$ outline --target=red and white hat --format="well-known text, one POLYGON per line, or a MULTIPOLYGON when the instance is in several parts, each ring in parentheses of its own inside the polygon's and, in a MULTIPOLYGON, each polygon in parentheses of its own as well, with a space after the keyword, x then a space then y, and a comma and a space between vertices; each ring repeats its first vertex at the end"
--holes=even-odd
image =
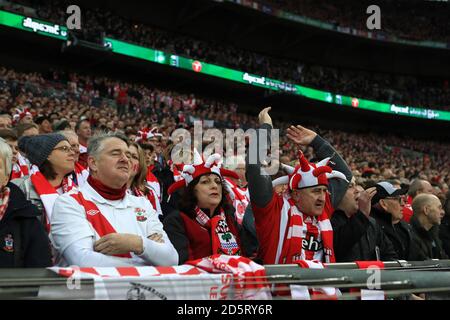
POLYGON ((19 108, 16 108, 15 114, 13 116, 13 123, 15 124, 19 122, 21 120, 26 116, 32 116, 28 108, 23 109, 23 110, 19 108))
POLYGON ((151 129, 149 128, 143 128, 139 130, 137 135, 135 139, 135 142, 138 142, 147 141, 152 138, 155 137, 162 137, 163 135, 159 132, 157 127, 155 127, 151 129))
POLYGON ((194 160, 192 164, 184 164, 181 171, 175 181, 168 189, 168 194, 171 194, 177 190, 187 186, 195 179, 203 175, 212 173, 217 175, 222 178, 222 176, 226 176, 231 177, 238 179, 238 175, 233 171, 222 168, 222 156, 216 153, 209 156, 205 162, 196 150, 194 150, 194 160))
POLYGON ((300 164, 294 168, 290 166, 282 164, 283 169, 288 172, 288 175, 277 178, 272 183, 273 186, 287 184, 290 190, 306 188, 321 185, 328 185, 328 179, 337 178, 348 181, 344 174, 338 171, 332 170, 332 168, 327 165, 331 157, 326 158, 315 164, 309 162, 301 151, 299 151, 299 158, 300 164))

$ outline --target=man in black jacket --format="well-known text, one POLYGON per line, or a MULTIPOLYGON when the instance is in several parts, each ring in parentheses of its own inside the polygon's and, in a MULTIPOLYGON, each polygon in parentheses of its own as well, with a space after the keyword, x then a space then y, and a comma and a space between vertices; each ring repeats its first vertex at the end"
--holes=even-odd
POLYGON ((371 207, 371 200, 376 191, 375 187, 365 190, 356 185, 353 178, 346 193, 331 217, 331 221, 334 232, 334 246, 337 262, 362 261, 372 261, 377 260, 386 261, 397 260, 397 255, 390 240, 386 237, 381 228, 372 217, 369 216, 371 207))
POLYGON ((403 214, 402 212, 405 201, 404 196, 408 189, 397 189, 390 183, 386 181, 383 181, 376 184, 377 193, 372 199, 372 204, 371 215, 377 222, 392 243, 399 259, 415 261, 419 259, 413 247, 411 226, 402 220, 403 214))
POLYGON ((439 227, 439 236, 441 241, 443 245, 443 248, 448 257, 449 255, 450 257, 450 191, 448 191, 446 195, 446 199, 444 205, 443 203, 445 215, 441 221, 441 225, 439 227))
POLYGON ((438 236, 438 232, 439 226, 444 215, 444 211, 441 202, 437 196, 430 194, 419 194, 413 201, 412 205, 413 211, 413 215, 410 223, 413 230, 413 241, 415 245, 419 260, 436 259, 446 259, 447 255, 443 251, 441 242, 438 236))

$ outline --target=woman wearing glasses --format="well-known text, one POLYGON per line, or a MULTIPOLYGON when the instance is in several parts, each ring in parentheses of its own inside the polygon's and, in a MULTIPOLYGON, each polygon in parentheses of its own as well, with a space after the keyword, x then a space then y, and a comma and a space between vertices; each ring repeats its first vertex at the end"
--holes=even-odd
POLYGON ((73 182, 69 175, 74 170, 75 160, 75 153, 66 137, 60 134, 54 133, 40 135, 22 137, 19 141, 19 149, 28 159, 31 164, 30 175, 11 181, 18 186, 24 193, 27 199, 37 206, 41 213, 41 220, 49 232, 49 228, 54 202, 58 196, 71 190, 74 186, 73 182))

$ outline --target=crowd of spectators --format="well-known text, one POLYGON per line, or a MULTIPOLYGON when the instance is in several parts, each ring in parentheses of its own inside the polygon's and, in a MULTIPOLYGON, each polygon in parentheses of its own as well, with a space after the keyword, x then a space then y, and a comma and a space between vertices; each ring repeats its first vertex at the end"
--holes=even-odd
MULTIPOLYGON (((228 44, 198 39, 189 36, 162 30, 156 27, 136 22, 106 10, 98 8, 83 9, 83 27, 78 33, 80 37, 94 41, 100 41, 102 34, 108 36, 164 51, 268 77, 335 93, 390 103, 435 109, 450 110, 450 91, 448 79, 440 78, 420 78, 412 76, 370 72, 358 70, 351 70, 310 64, 298 61, 273 57, 264 54, 247 51, 228 44)), ((67 18, 65 10, 54 8, 64 8, 60 0, 44 2, 34 1, 18 1, 36 9, 36 15, 40 18, 57 23, 64 24, 67 18)), ((320 4, 317 9, 321 12, 329 5, 320 4)), ((301 2, 303 7, 314 7, 310 4, 301 2)), ((323 19, 332 19, 325 15, 323 19)), ((308 13, 314 10, 304 11, 308 13)))
MULTIPOLYGON (((29 108, 34 115, 46 114, 51 119, 52 125, 56 125, 65 118, 73 128, 81 117, 87 117, 95 130, 123 131, 129 136, 136 136, 138 129, 155 126, 159 127, 164 136, 163 145, 168 142, 172 132, 177 128, 183 127, 193 130, 193 120, 202 120, 205 127, 209 126, 223 130, 228 128, 245 130, 258 126, 253 115, 240 112, 237 104, 225 101, 220 101, 188 94, 148 87, 143 84, 123 82, 109 78, 59 71, 53 71, 45 75, 37 73, 23 73, 1 67, 0 72, 0 111, 13 115, 17 108, 29 108)), ((446 193, 450 180, 448 143, 420 140, 388 134, 368 133, 356 133, 333 130, 319 125, 307 125, 331 142, 342 155, 351 168, 355 176, 361 184, 370 180, 397 179, 402 183, 409 184, 413 178, 421 177, 431 182, 439 192, 446 193)), ((285 130, 291 123, 276 121, 277 127, 281 129, 280 138, 281 161, 290 162, 296 159, 296 149, 285 135, 285 130)), ((312 156, 310 150, 305 150, 306 156, 312 156)))
POLYGON ((322 0, 263 0, 258 2, 270 5, 277 8, 303 16, 334 24, 336 26, 345 27, 349 27, 360 30, 367 30, 366 21, 368 15, 366 11, 369 6, 375 4, 380 7, 382 18, 381 30, 374 30, 372 31, 395 36, 399 38, 413 40, 432 40, 437 41, 450 42, 450 37, 448 32, 450 25, 448 18, 449 9, 447 4, 436 1, 394 1, 384 0, 374 3, 370 1, 352 1, 338 0, 333 2, 322 0))

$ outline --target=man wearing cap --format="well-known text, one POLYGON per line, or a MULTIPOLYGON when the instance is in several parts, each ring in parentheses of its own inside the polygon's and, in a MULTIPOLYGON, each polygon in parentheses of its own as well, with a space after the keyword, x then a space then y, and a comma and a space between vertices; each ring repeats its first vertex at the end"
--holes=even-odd
POLYGON ((377 260, 386 261, 390 261, 398 259, 397 255, 390 240, 386 236, 374 218, 370 217, 371 201, 376 192, 376 188, 372 187, 366 190, 356 184, 353 178, 343 198, 334 212, 331 219, 334 235, 334 245, 337 262, 368 261, 373 261, 377 260))
POLYGON ((406 222, 402 220, 403 215, 402 212, 404 204, 404 196, 407 192, 407 189, 400 189, 396 188, 390 183, 386 181, 382 181, 375 185, 377 192, 372 199, 372 204, 371 215, 381 227, 386 235, 392 243, 399 259, 410 260, 417 260, 417 256, 413 249, 412 238, 412 232, 411 228, 406 222))
MULTIPOLYGON (((323 160, 316 164, 311 164, 300 151, 299 158, 300 164, 293 168, 284 167, 290 172, 289 176, 280 177, 272 182, 270 176, 261 171, 262 167, 260 156, 260 150, 265 144, 260 140, 263 135, 257 134, 258 139, 250 141, 250 148, 249 155, 256 154, 257 160, 247 158, 247 177, 252 209, 254 213, 256 228, 260 244, 259 255, 265 264, 288 264, 298 260, 316 260, 322 262, 334 262, 335 258, 333 246, 333 232, 329 218, 335 207, 341 200, 352 177, 351 172, 344 161, 328 143, 314 132, 301 126, 291 126, 288 130, 288 138, 300 146, 311 146, 315 151, 317 157, 323 160), (273 184, 288 184, 290 190, 281 196, 273 192, 273 184), (336 171, 328 165, 330 159, 334 162, 336 171)), ((265 108, 259 115, 259 121, 261 125, 260 134, 265 129, 269 138, 272 127, 272 122, 268 113, 271 108, 265 108)))
POLYGON ((410 221, 413 232, 413 241, 416 248, 417 248, 418 260, 437 259, 446 259, 448 258, 444 251, 443 252, 442 244, 439 238, 439 226, 444 215, 444 211, 441 202, 437 196, 430 194, 420 194, 413 199, 412 206, 414 213, 410 221))
POLYGON ((145 197, 136 197, 126 193, 127 184, 131 164, 128 140, 123 135, 110 133, 97 135, 89 141, 88 160, 90 175, 86 183, 77 191, 61 196, 56 200, 51 227, 51 234, 54 246, 58 250, 62 257, 58 264, 62 266, 67 265, 77 265, 83 267, 111 267, 141 265, 175 265, 179 262, 177 253, 164 230, 156 212, 145 197))

